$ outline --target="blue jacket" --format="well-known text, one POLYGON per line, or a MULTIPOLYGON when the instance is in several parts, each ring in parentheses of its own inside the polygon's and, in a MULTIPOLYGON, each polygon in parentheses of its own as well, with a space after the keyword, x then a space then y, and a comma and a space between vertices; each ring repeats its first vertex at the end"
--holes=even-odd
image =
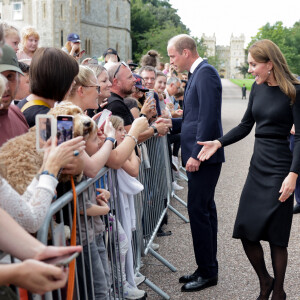
MULTIPOLYGON (((181 133, 181 143, 182 159, 184 166, 190 157, 197 159, 197 155, 203 146, 197 145, 197 141, 209 141, 217 139, 223 135, 221 120, 222 92, 222 87, 220 78, 217 72, 213 66, 209 65, 206 61, 202 61, 197 67, 189 79, 185 90, 183 106, 183 119, 181 133)), ((220 163, 225 161, 224 154, 224 149, 220 148, 209 160, 202 163, 203 164, 220 163)))

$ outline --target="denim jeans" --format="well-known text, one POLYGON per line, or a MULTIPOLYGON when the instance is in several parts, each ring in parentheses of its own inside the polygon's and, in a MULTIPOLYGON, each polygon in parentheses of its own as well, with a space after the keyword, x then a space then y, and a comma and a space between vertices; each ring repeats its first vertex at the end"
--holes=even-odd
MULTIPOLYGON (((95 241, 94 241, 89 244, 90 248, 92 270, 93 283, 91 277, 88 250, 88 245, 83 246, 83 250, 85 266, 84 271, 82 264, 82 255, 79 256, 77 260, 77 266, 79 283, 80 297, 82 299, 86 299, 85 294, 85 288, 86 288, 88 299, 104 300, 108 300, 109 284, 107 281, 108 266, 107 269, 104 265, 107 264, 107 258, 103 266, 103 261, 101 259, 99 254, 97 245, 95 241), (86 285, 84 285, 84 272, 85 270, 86 285), (94 299, 92 293, 92 282, 93 284, 94 292, 94 299)), ((104 258, 104 251, 101 246, 102 257, 104 258)), ((101 244, 100 238, 96 240, 101 244)))

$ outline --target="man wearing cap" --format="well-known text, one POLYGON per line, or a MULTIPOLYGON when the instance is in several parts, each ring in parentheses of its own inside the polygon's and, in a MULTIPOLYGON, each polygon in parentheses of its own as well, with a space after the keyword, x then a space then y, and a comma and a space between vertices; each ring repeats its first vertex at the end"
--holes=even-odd
POLYGON ((127 63, 132 72, 134 73, 135 70, 138 66, 139 65, 135 63, 131 60, 128 60, 127 63))
POLYGON ((3 76, 7 79, 6 88, 2 96, 0 110, 0 129, 1 133, 0 138, 0 147, 4 143, 10 139, 25 133, 28 131, 28 125, 25 118, 21 112, 19 108, 14 105, 10 105, 16 94, 18 89, 19 79, 19 74, 23 75, 22 71, 20 70, 18 62, 15 51, 8 45, 4 45, 2 49, 3 55, 0 64, 0 71, 3 76))
POLYGON ((108 48, 108 49, 104 51, 103 56, 103 57, 105 61, 105 63, 112 62, 120 62, 120 59, 116 50, 112 48, 108 48))

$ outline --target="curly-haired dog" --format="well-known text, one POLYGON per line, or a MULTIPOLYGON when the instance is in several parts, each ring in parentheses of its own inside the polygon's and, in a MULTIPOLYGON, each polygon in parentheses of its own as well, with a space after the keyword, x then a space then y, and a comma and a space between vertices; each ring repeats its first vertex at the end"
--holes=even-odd
MULTIPOLYGON (((0 149, 0 159, 2 166, 3 164, 4 177, 9 183, 18 193, 23 194, 27 187, 35 176, 39 171, 42 165, 43 159, 43 153, 36 152, 36 130, 34 126, 29 132, 20 136, 14 138, 5 143, 0 149)), ((74 137, 79 136, 87 137, 91 130, 95 125, 94 121, 83 113, 83 111, 77 106, 69 102, 63 102, 50 110, 48 114, 55 116, 62 115, 74 115, 74 137)), ((70 180, 70 175, 64 174, 60 176, 59 181, 66 181, 70 180)), ((81 178, 81 173, 79 177, 81 178)))

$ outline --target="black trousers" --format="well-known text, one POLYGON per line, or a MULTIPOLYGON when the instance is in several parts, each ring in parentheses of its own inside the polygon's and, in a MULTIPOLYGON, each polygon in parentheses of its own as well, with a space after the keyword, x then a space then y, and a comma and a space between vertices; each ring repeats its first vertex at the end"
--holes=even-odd
POLYGON ((198 268, 196 273, 205 278, 215 277, 218 273, 217 248, 217 213, 214 199, 215 189, 220 174, 222 163, 218 163, 216 164, 202 164, 197 172, 187 172, 188 178, 188 211, 190 220, 190 224, 193 242, 195 258, 198 268))

